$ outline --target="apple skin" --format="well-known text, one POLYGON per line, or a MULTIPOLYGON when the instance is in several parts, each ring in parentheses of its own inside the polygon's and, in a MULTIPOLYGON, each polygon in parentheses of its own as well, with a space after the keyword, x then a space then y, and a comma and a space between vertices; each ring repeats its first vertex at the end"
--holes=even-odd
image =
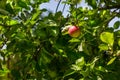
POLYGON ((77 26, 71 26, 70 28, 69 26, 68 33, 71 37, 78 37, 80 34, 80 28, 77 26))

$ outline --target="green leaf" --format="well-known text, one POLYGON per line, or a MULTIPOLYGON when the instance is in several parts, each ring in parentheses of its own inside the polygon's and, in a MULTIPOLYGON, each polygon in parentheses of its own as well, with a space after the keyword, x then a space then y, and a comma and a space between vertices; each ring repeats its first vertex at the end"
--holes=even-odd
POLYGON ((116 58, 117 57, 113 57, 107 64, 108 65, 112 64, 115 60, 116 58))
POLYGON ((89 68, 86 68, 85 72, 84 70, 80 72, 84 77, 85 77, 89 76, 90 70, 89 68))
POLYGON ((34 31, 34 35, 41 38, 41 39, 46 38, 47 34, 46 36, 46 31, 43 29, 37 29, 34 31))
POLYGON ((82 57, 77 60, 76 61, 76 65, 81 66, 85 65, 84 57, 82 57))
POLYGON ((97 76, 97 80, 104 80, 100 77, 102 76, 97 76))
POLYGON ((7 15, 9 14, 9 12, 5 10, 0 8, 0 14, 7 15))
POLYGON ((120 26, 120 21, 116 21, 114 24, 114 29, 118 29, 120 26))
MULTIPOLYGON (((8 69, 4 68, 0 69, 0 77, 3 76, 7 75, 10 71, 8 69)), ((1 66, 2 66, 2 65, 1 64, 1 66)))
POLYGON ((14 14, 14 12, 9 2, 7 5, 6 3, 6 9, 9 13, 14 14))
POLYGON ((96 69, 102 72, 106 72, 107 71, 104 67, 100 66, 96 69))
POLYGON ((120 56, 120 50, 117 50, 116 54, 114 55, 119 56, 120 56))
POLYGON ((59 31, 58 27, 51 27, 50 32, 51 35, 55 37, 57 37, 59 33, 59 31))
POLYGON ((18 21, 14 20, 9 20, 11 21, 6 21, 9 26, 12 26, 18 24, 18 21))
POLYGON ((57 71, 49 70, 48 69, 48 73, 50 77, 55 78, 57 73, 55 72, 57 71))
POLYGON ((98 21, 92 20, 89 21, 90 26, 94 26, 93 27, 97 25, 98 25, 97 22, 98 21))
POLYGON ((28 8, 28 7, 26 3, 24 1, 20 0, 17 2, 18 6, 19 6, 23 8, 29 9, 28 8))
POLYGON ((16 34, 15 33, 11 35, 11 37, 17 39, 17 40, 21 40, 25 39, 25 34, 22 32, 20 32, 16 34))
POLYGON ((111 45, 112 47, 114 42, 114 37, 113 33, 107 32, 103 32, 102 34, 101 32, 100 38, 102 41, 106 43, 111 45))
POLYGON ((69 40, 69 42, 80 42, 80 40, 75 38, 71 38, 73 39, 69 40))
POLYGON ((80 57, 82 58, 77 59, 75 63, 75 64, 72 65, 72 69, 78 71, 76 70, 81 70, 85 64, 84 57, 80 57))
POLYGON ((39 19, 40 11, 38 11, 33 15, 32 19, 33 21, 37 19, 38 17, 39 19))
POLYGON ((64 75, 63 78, 64 78, 71 75, 75 73, 76 71, 69 69, 71 70, 67 70, 64 75))
POLYGON ((100 44, 99 47, 101 51, 104 50, 108 50, 108 45, 106 44, 100 44))
POLYGON ((118 39, 118 44, 120 47, 120 39, 118 39))
POLYGON ((98 7, 97 6, 96 0, 86 0, 86 1, 88 4, 89 5, 93 7, 94 8, 98 7))
POLYGON ((78 4, 83 0, 70 0, 71 4, 75 4, 74 5, 78 4))
POLYGON ((43 48, 41 54, 42 52, 41 56, 42 60, 44 63, 42 64, 50 63, 52 59, 52 55, 46 50, 44 49, 46 48, 43 48))
POLYGON ((55 14, 55 18, 60 18, 61 15, 62 17, 62 12, 60 11, 55 14))

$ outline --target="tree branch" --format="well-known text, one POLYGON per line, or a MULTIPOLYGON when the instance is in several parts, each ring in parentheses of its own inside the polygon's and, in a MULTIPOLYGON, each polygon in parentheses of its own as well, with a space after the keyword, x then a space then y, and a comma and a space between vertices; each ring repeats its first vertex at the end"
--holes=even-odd
POLYGON ((62 0, 59 0, 58 4, 57 5, 55 13, 56 12, 57 12, 59 6, 62 0))
POLYGON ((66 3, 65 3, 62 10, 62 14, 64 12, 66 5, 66 3))
POLYGON ((98 10, 102 10, 111 9, 117 9, 115 8, 120 9, 120 5, 113 5, 111 6, 107 6, 99 8, 98 10))

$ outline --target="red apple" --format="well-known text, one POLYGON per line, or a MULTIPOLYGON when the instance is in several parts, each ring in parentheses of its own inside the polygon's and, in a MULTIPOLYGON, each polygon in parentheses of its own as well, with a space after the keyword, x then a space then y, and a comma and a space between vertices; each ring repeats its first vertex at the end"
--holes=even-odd
POLYGON ((71 37, 78 37, 80 34, 80 28, 76 26, 71 26, 70 28, 69 26, 68 32, 71 37))

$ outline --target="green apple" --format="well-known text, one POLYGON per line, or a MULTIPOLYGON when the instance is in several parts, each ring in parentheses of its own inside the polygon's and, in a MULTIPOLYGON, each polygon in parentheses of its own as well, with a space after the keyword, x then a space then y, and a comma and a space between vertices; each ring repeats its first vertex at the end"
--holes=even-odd
POLYGON ((70 28, 69 26, 68 33, 71 37, 78 37, 80 34, 80 28, 77 26, 71 26, 70 28))

